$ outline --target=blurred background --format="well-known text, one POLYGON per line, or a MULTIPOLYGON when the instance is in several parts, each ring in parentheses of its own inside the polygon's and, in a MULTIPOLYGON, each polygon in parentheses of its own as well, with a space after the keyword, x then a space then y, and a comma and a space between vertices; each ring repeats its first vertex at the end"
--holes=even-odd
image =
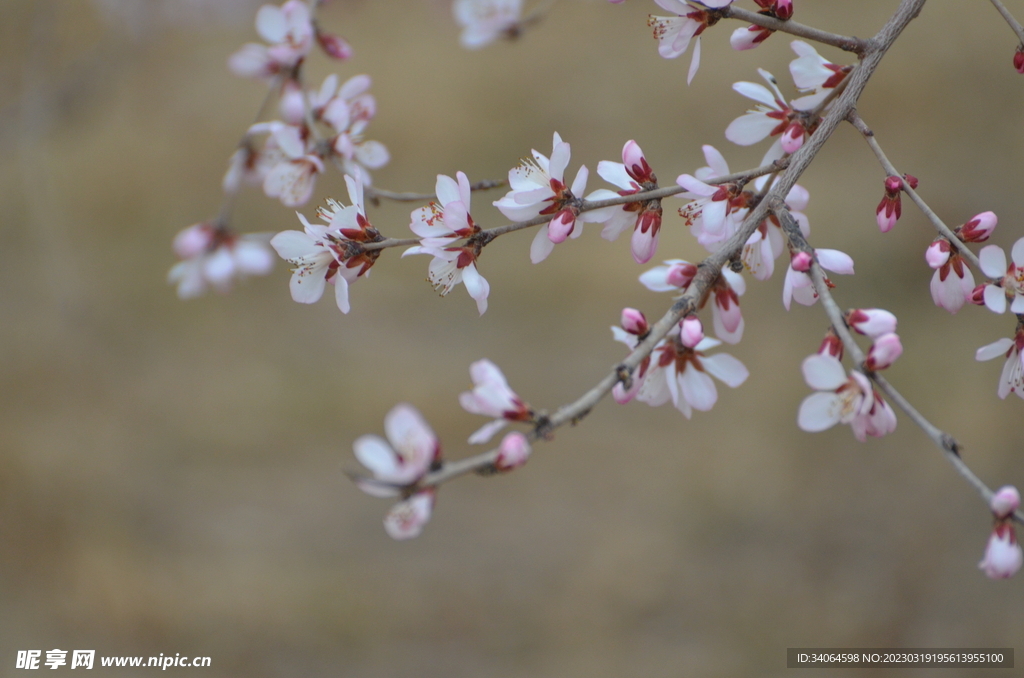
MULTIPOLYGON (((766 283, 748 282, 745 340, 727 350, 750 368, 751 378, 736 392, 721 385, 717 407, 688 421, 670 406, 602 402, 579 427, 562 429, 512 475, 462 479, 441 488, 432 521, 418 540, 394 543, 380 526, 389 502, 365 496, 346 479, 356 436, 382 432, 384 415, 396 402, 411 402, 431 421, 451 459, 475 453, 464 439, 483 422, 457 406, 472 361, 489 357, 531 405, 552 410, 590 389, 625 353, 608 332, 625 305, 659 318, 671 301, 640 286, 627 237, 608 244, 593 226, 534 267, 527 256, 533 232, 506 235, 487 248, 478 266, 491 285, 490 309, 482 318, 461 286, 442 299, 424 281, 428 259, 384 253, 369 278, 351 288, 352 313, 344 317, 329 298, 309 307, 290 300, 286 264, 223 295, 182 302, 166 282, 176 232, 217 214, 226 162, 264 97, 265 85, 229 75, 225 59, 243 43, 256 41, 254 0, 4 0, 0 14, 0 656, 0 676, 14 675, 17 649, 95 649, 98 655, 210 655, 212 667, 171 671, 206 676, 776 676, 786 674, 786 647, 1022 647, 1024 579, 991 582, 977 570, 990 529, 990 513, 929 440, 901 414, 896 434, 861 445, 844 425, 814 436, 797 430, 796 411, 807 393, 799 363, 819 345, 827 320, 819 307, 782 310, 782 272, 766 283)), ((320 11, 322 25, 350 40, 356 56, 340 65, 314 52, 306 71, 315 86, 329 73, 372 75, 379 110, 366 135, 387 144, 393 160, 373 176, 378 187, 431 192, 437 173, 499 180, 533 147, 548 155, 553 130, 572 144, 571 173, 603 160, 619 160, 624 141, 637 139, 664 185, 704 164, 700 145, 713 143, 737 170, 757 165, 766 147, 735 148, 722 133, 750 104, 730 87, 767 67, 791 95, 789 38, 777 34, 754 53, 729 50, 730 22, 705 32, 701 72, 685 86, 689 58, 662 60, 645 22, 655 3, 566 0, 519 40, 465 52, 446 1, 332 1, 320 11)), ((861 138, 843 126, 800 182, 810 190, 811 243, 851 253, 858 275, 835 279, 840 306, 886 308, 898 314, 906 353, 887 376, 925 415, 958 437, 974 470, 991 485, 1024 484, 1020 399, 995 395, 1002 361, 974 362, 976 348, 1012 334, 1015 319, 970 306, 954 316, 932 305, 923 253, 934 232, 912 204, 892 233, 879 234, 874 215, 885 176, 861 138)), ((991 208, 1001 220, 992 241, 1008 249, 1021 236, 1024 81, 1010 65, 1016 40, 989 3, 931 2, 882 63, 859 108, 896 166, 921 178, 920 193, 951 227, 991 208)), ((837 3, 796 2, 796 21, 869 38, 894 10, 896 0, 837 3)), ((242 193, 232 225, 245 233, 299 228, 294 212, 250 188, 242 193)), ((668 200, 658 259, 703 257, 668 200)), ((384 204, 369 215, 384 234, 407 238, 410 204, 384 204)), ((474 196, 473 215, 486 227, 506 222, 490 205, 502 190, 474 196)), ((340 175, 329 173, 301 212, 346 193, 340 175)), ((821 47, 822 55, 849 64, 844 54, 821 47)))

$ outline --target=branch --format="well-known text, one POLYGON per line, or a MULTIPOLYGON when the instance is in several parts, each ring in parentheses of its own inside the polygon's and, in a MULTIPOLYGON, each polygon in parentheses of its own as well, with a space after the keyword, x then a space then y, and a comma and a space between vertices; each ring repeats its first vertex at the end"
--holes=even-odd
POLYGON ((782 21, 776 18, 731 5, 721 10, 722 16, 748 22, 775 31, 782 32, 832 46, 862 56, 868 48, 868 41, 854 37, 850 37, 832 33, 798 23, 791 20, 782 21))
POLYGON ((1022 46, 1024 46, 1024 28, 1007 9, 1000 0, 991 0, 992 3, 1017 36, 1022 46))
MULTIPOLYGON (((364 186, 364 193, 366 197, 376 203, 380 198, 403 202, 413 202, 428 201, 436 199, 436 193, 426 193, 396 192, 378 188, 371 186, 364 186)), ((483 180, 475 183, 470 186, 470 191, 478 191, 501 187, 507 185, 506 180, 483 180)))
MULTIPOLYGON (((882 392, 914 422, 942 451, 959 475, 975 488, 988 506, 994 493, 967 465, 960 455, 961 445, 952 435, 938 428, 927 419, 879 373, 864 369, 865 356, 848 328, 842 312, 832 296, 823 270, 818 262, 813 250, 803 236, 796 221, 784 206, 776 205, 773 210, 794 249, 809 253, 813 259, 810 275, 815 291, 822 302, 822 306, 834 329, 842 341, 845 349, 856 365, 856 369, 874 382, 882 392)), ((1019 511, 1014 514, 1016 521, 1024 523, 1024 514, 1019 511)))
POLYGON ((967 246, 962 240, 953 233, 907 182, 890 161, 882 150, 873 132, 860 117, 856 110, 852 110, 848 118, 849 122, 861 133, 888 175, 901 178, 903 189, 911 199, 921 210, 939 233, 953 244, 958 250, 963 258, 967 260, 977 271, 982 272, 978 258, 967 246))

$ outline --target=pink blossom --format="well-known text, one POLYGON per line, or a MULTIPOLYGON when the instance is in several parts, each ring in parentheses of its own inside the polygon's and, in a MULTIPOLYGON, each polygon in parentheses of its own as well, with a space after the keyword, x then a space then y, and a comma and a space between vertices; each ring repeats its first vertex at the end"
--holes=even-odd
POLYGON ((859 333, 875 339, 884 334, 895 332, 897 324, 897 317, 890 312, 880 309, 856 309, 846 314, 846 322, 853 329, 859 333))
POLYGON ((1002 313, 1006 310, 1008 300, 1010 311, 1015 314, 1024 314, 1024 238, 1020 238, 1014 245, 1011 251, 1011 263, 1007 266, 1006 255, 1002 248, 992 244, 981 249, 978 258, 983 273, 996 282, 985 283, 984 294, 984 303, 993 312, 1002 313))
MULTIPOLYGON (((627 226, 633 225, 631 248, 635 261, 640 264, 647 263, 656 252, 662 217, 661 199, 648 201, 627 203, 604 213, 608 216, 601 236, 608 240, 615 240, 627 226)), ((629 140, 622 150, 623 163, 601 161, 598 165, 598 174, 607 181, 620 187, 618 192, 600 189, 586 197, 588 202, 627 195, 658 188, 657 179, 636 141, 629 140)))
POLYGON ((469 294, 476 302, 480 315, 486 311, 489 293, 489 284, 478 272, 476 262, 482 250, 482 245, 472 240, 481 230, 469 214, 471 192, 468 179, 464 173, 458 171, 457 180, 445 175, 438 175, 435 190, 438 201, 413 211, 410 227, 421 239, 421 245, 408 248, 402 256, 413 254, 431 254, 434 258, 428 266, 428 276, 431 283, 442 296, 447 295, 456 284, 464 283, 469 294), (454 241, 466 237, 467 243, 462 246, 450 246, 454 241))
POLYGON ((384 424, 387 440, 372 434, 362 436, 352 443, 356 457, 373 474, 372 478, 355 477, 357 485, 368 494, 385 497, 399 496, 402 489, 415 484, 441 460, 441 446, 434 432, 415 408, 407 404, 398 404, 386 415, 384 424))
POLYGON ((726 138, 736 144, 745 146, 757 143, 769 136, 780 136, 779 149, 770 149, 762 164, 766 164, 786 153, 794 153, 800 148, 805 138, 811 131, 805 128, 800 115, 786 100, 779 90, 775 78, 767 71, 759 69, 761 75, 770 86, 771 90, 759 84, 748 82, 738 82, 733 85, 733 90, 759 103, 754 109, 732 121, 725 131, 726 138))
POLYGON ((289 0, 281 6, 263 5, 256 14, 256 26, 258 34, 271 45, 268 46, 252 43, 247 44, 229 58, 229 68, 237 75, 244 77, 268 78, 294 67, 307 55, 311 48, 314 32, 308 6, 300 0, 289 0))
POLYGON ((1006 358, 997 389, 998 396, 1003 399, 1012 392, 1024 399, 1024 353, 1024 327, 1019 326, 1013 339, 1004 338, 978 349, 976 353, 976 360, 985 361, 1000 357, 1006 358))
POLYGON ((309 142, 307 131, 303 128, 277 121, 258 123, 250 127, 249 134, 270 133, 262 155, 273 163, 266 172, 263 181, 263 190, 268 197, 277 198, 286 206, 296 207, 306 203, 311 196, 318 175, 324 171, 324 162, 309 142))
POLYGON ((894 431, 896 426, 895 415, 889 406, 873 389, 865 376, 855 371, 850 373, 848 377, 839 360, 831 355, 818 353, 804 359, 802 367, 806 383, 819 391, 805 398, 800 407, 798 418, 798 427, 809 432, 818 432, 828 429, 838 423, 849 424, 858 441, 864 442, 869 435, 879 437, 894 431))
POLYGON ((368 75, 355 75, 338 87, 336 76, 332 74, 326 78, 318 91, 310 94, 309 99, 313 118, 329 126, 336 134, 328 140, 332 153, 339 158, 344 172, 361 180, 363 184, 370 185, 372 181, 369 170, 382 167, 390 161, 390 154, 382 142, 364 139, 365 129, 376 114, 376 100, 368 91, 372 82, 368 75))
POLYGON ((510 432, 502 439, 494 465, 497 470, 503 472, 512 470, 525 464, 531 453, 531 446, 526 436, 519 432, 510 432))
POLYGON ((621 314, 621 324, 623 329, 627 332, 634 335, 642 335, 649 331, 648 323, 643 313, 633 308, 624 308, 621 314))
POLYGON ((704 355, 706 351, 722 343, 712 338, 706 338, 693 348, 684 347, 675 337, 659 343, 652 355, 652 363, 636 397, 640 401, 653 406, 659 406, 671 400, 676 408, 688 419, 692 417, 692 410, 709 411, 717 401, 717 390, 710 374, 734 389, 742 384, 749 375, 747 368, 736 358, 728 354, 721 353, 711 356, 704 355))
POLYGON ((775 31, 756 25, 747 26, 735 29, 730 38, 730 44, 732 48, 738 51, 743 51, 753 49, 758 46, 771 35, 775 31))
POLYGON ((533 411, 510 388, 501 370, 491 361, 485 359, 473 363, 469 369, 474 385, 474 390, 461 393, 459 400, 463 408, 470 413, 494 417, 494 421, 490 422, 471 435, 468 442, 472 444, 486 443, 510 421, 528 422, 533 420, 533 411))
MULTIPOLYGON (((546 259, 556 244, 562 243, 569 237, 579 237, 583 229, 575 228, 576 222, 603 221, 607 219, 607 212, 600 210, 581 213, 579 196, 585 191, 589 171, 582 165, 569 189, 563 181, 563 175, 570 158, 570 147, 556 131, 553 136, 553 149, 550 159, 537 151, 532 150, 533 160, 524 160, 523 164, 509 171, 509 183, 512 190, 499 200, 493 203, 506 217, 514 221, 525 221, 541 215, 553 215, 547 227, 539 230, 531 246, 531 259, 535 264, 546 259)), ((610 211, 616 208, 606 208, 610 211)))
POLYGON ((461 45, 468 49, 478 49, 501 37, 515 37, 519 30, 522 11, 522 0, 455 0, 453 11, 456 21, 463 29, 460 38, 461 45))
POLYGON ((379 255, 379 250, 363 251, 357 247, 358 243, 377 242, 384 239, 367 220, 363 203, 363 186, 356 180, 346 174, 345 179, 352 205, 345 206, 329 198, 326 208, 318 208, 318 215, 326 224, 309 223, 303 214, 297 214, 304 227, 304 232, 286 231, 279 233, 271 240, 271 244, 281 257, 294 266, 289 288, 294 301, 301 303, 314 303, 320 299, 328 282, 334 285, 336 303, 343 314, 350 311, 348 288, 359 277, 367 274, 379 255))
POLYGON ((934 304, 955 314, 971 296, 974 290, 974 276, 958 251, 954 251, 949 241, 940 237, 926 249, 926 261, 935 271, 929 286, 934 304))
MULTIPOLYGON (((758 227, 747 240, 741 253, 741 261, 755 279, 763 281, 769 279, 774 272, 775 261, 785 250, 786 238, 777 217, 771 213, 758 227)), ((801 185, 794 185, 786 197, 786 204, 805 238, 810 236, 810 226, 808 218, 804 213, 809 203, 809 192, 801 185)), ((756 179, 755 187, 759 193, 763 191, 767 181, 767 176, 756 179)))
MULTIPOLYGON (((783 294, 783 302, 786 309, 790 310, 791 300, 806 306, 814 305, 818 298, 809 274, 798 270, 805 265, 805 259, 799 256, 805 252, 798 252, 793 258, 794 262, 789 267, 784 281, 783 294)), ((837 250, 825 249, 815 249, 815 255, 819 264, 825 269, 841 274, 854 274, 854 262, 848 255, 837 250)))
POLYGON ((436 491, 432 488, 415 493, 407 499, 394 505, 388 512, 384 519, 385 530, 390 537, 397 540, 403 540, 413 538, 419 535, 431 517, 436 491))
POLYGON ((178 298, 185 299, 201 296, 211 287, 220 292, 228 292, 234 281, 250 275, 265 275, 271 271, 274 259, 268 248, 269 234, 254 234, 238 235, 225 228, 217 228, 213 223, 199 223, 191 226, 178 233, 173 242, 173 250, 181 260, 168 272, 168 283, 177 285, 178 298))
POLYGON ((1024 562, 1024 553, 1017 541, 1013 524, 1007 521, 1001 521, 996 523, 988 541, 983 559, 978 566, 990 579, 1002 579, 1012 577, 1021 567, 1024 562))
MULTIPOLYGON (((642 312, 631 308, 626 308, 622 310, 621 319, 622 327, 611 327, 614 339, 624 344, 632 351, 642 339, 646 337, 650 329, 647 321, 642 312)), ((630 386, 627 390, 621 381, 616 383, 612 391, 613 398, 619 403, 623 404, 632 400, 638 392, 646 376, 651 359, 649 354, 641 362, 631 375, 630 386)))
POLYGON ((790 62, 789 69, 795 85, 801 92, 808 92, 812 94, 792 101, 793 107, 798 110, 810 110, 816 107, 844 80, 846 75, 852 70, 852 66, 839 66, 826 61, 810 44, 796 39, 791 44, 791 48, 799 57, 790 62))
POLYGON ((1019 507, 1021 502, 1019 491, 1013 486, 1004 486, 994 493, 990 501, 990 508, 997 519, 1008 519, 1019 507))
POLYGON ((692 201, 678 211, 691 232, 708 251, 715 251, 737 231, 747 212, 748 193, 741 191, 739 185, 730 183, 717 185, 712 183, 716 178, 730 174, 729 167, 721 153, 709 144, 702 147, 708 166, 697 169, 694 175, 684 174, 677 177, 676 183, 688 191, 677 196, 692 201))
POLYGON ((888 368, 902 354, 903 350, 900 339, 896 333, 886 333, 877 337, 870 348, 864 364, 864 368, 870 371, 876 371, 888 368))
MULTIPOLYGON (((665 58, 676 58, 685 52, 694 38, 696 39, 686 82, 691 83, 700 65, 700 34, 718 19, 706 10, 697 8, 680 0, 655 0, 660 7, 679 16, 672 17, 650 16, 648 25, 654 29, 654 36, 659 42, 659 54, 665 58)), ((718 9, 730 5, 733 0, 707 0, 701 5, 713 9, 718 9)))

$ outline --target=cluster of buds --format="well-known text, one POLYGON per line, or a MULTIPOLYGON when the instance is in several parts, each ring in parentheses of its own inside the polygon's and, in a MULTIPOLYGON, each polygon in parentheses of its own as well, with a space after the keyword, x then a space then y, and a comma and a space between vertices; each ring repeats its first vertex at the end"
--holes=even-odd
POLYGON ((876 218, 878 226, 883 233, 890 231, 895 225, 901 216, 901 194, 903 190, 904 180, 911 189, 916 189, 918 185, 918 179, 906 173, 902 178, 894 176, 887 177, 884 182, 885 192, 884 196, 876 208, 876 218))
MULTIPOLYGON (((730 39, 730 44, 734 49, 742 51, 755 48, 776 31, 755 24, 748 27, 736 29, 730 39)), ((784 21, 790 19, 793 14, 792 0, 754 0, 756 4, 762 8, 759 14, 784 21)))
POLYGON ((987 544, 983 560, 979 563, 979 567, 990 579, 1001 579, 1012 577, 1024 563, 1024 553, 1017 540, 1013 523, 1015 511, 1020 507, 1020 496, 1016 487, 1006 486, 997 491, 992 497, 990 504, 994 519, 994 527, 987 544))
MULTIPOLYGON (((1002 299, 1002 308, 999 307, 999 296, 1004 294, 1003 288, 990 292, 985 284, 976 288, 973 274, 959 250, 946 237, 938 237, 930 244, 925 253, 925 258, 929 266, 935 270, 930 287, 934 304, 955 314, 967 300, 977 304, 991 304, 990 308, 998 312, 1005 310, 1005 295, 1002 299)), ((983 242, 989 238, 997 223, 997 216, 989 211, 977 215, 966 223, 953 230, 955 234, 962 243, 983 242)), ((1009 275, 1011 291, 1015 287, 1014 274, 1008 272, 1004 253, 999 247, 990 246, 983 249, 982 269, 988 276, 995 278, 1009 275)), ((1021 259, 1024 263, 1024 244, 1022 246, 1021 259)))

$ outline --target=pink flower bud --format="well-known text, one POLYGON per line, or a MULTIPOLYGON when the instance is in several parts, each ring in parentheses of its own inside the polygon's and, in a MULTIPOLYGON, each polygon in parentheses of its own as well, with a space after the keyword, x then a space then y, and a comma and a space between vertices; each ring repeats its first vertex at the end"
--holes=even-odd
POLYGON ((792 0, 778 0, 775 4, 774 12, 777 18, 784 21, 790 19, 793 14, 793 7, 792 0))
POLYGON ((1004 486, 995 493, 990 501, 990 508, 997 518, 1002 519, 1008 518, 1020 507, 1020 495, 1017 489, 1013 486, 1004 486))
POLYGON ((879 336, 869 350, 868 355, 865 361, 864 365, 866 369, 873 371, 884 369, 892 365, 898 357, 902 354, 903 350, 900 339, 896 333, 889 333, 879 336))
POLYGON ((881 232, 885 233, 891 230, 896 224, 901 214, 901 202, 900 197, 898 194, 895 198, 885 197, 882 199, 876 209, 876 220, 881 232))
POLYGON ((1015 52, 1013 59, 1013 63, 1014 67, 1019 73, 1024 74, 1024 53, 1018 47, 1018 51, 1015 52))
POLYGON ((975 216, 960 228, 959 235, 965 242, 983 242, 988 239, 997 224, 997 217, 992 211, 986 211, 975 216))
POLYGON ((985 552, 984 558, 978 565, 989 578, 995 579, 1008 578, 1014 575, 1024 563, 1024 554, 1016 540, 1014 529, 1011 523, 1004 522, 996 525, 989 539, 985 552))
POLYGON ((650 329, 644 315, 641 311, 631 308, 624 308, 621 315, 621 325, 628 333, 639 336, 645 333, 650 329))
POLYGON ((902 189, 902 181, 900 177, 894 176, 888 176, 884 182, 886 194, 890 196, 895 196, 899 194, 902 189))
POLYGON ((702 324, 699 318, 691 315, 683 319, 680 324, 680 338, 683 345, 688 348, 693 348, 703 340, 704 336, 702 324))
POLYGON ((983 283, 974 288, 967 300, 971 303, 980 306, 985 305, 985 291, 988 286, 988 283, 983 283))
POLYGON ((565 241, 573 231, 575 224, 575 215, 571 209, 567 208, 560 211, 550 222, 548 228, 548 238, 552 243, 559 244, 565 241))
POLYGON ((753 49, 760 45, 773 32, 756 25, 738 28, 733 32, 730 38, 730 44, 733 49, 739 51, 743 51, 753 49))
POLYGON ((317 31, 316 38, 319 45, 329 57, 340 60, 344 60, 352 57, 352 49, 348 42, 339 36, 319 31, 317 31))
POLYGON ((840 361, 843 356, 844 347, 841 340, 835 332, 830 329, 819 348, 818 353, 824 355, 828 355, 834 357, 840 361))
POLYGON ((180 259, 189 259, 199 256, 208 250, 212 244, 215 236, 213 225, 206 223, 199 223, 191 226, 179 232, 173 240, 173 250, 180 259))
POLYGON ((948 240, 941 238, 932 242, 927 249, 925 255, 926 261, 931 268, 938 269, 947 263, 950 257, 951 246, 948 240))
POLYGON ((697 266, 688 262, 684 262, 671 265, 667 275, 667 284, 686 289, 695 276, 697 272, 697 266))
POLYGON ((903 176, 906 184, 912 189, 916 190, 919 184, 919 180, 915 176, 908 174, 904 174, 903 176))
POLYGON ((898 319, 890 312, 880 309, 857 309, 848 313, 847 322, 855 331, 870 337, 876 338, 884 334, 895 332, 898 319))
POLYGON ((791 259, 791 266, 795 272, 796 271, 805 273, 809 271, 813 262, 812 256, 806 252, 796 252, 791 259))
POLYGON ((508 471, 525 464, 531 452, 531 447, 525 435, 519 432, 510 432, 502 439, 497 457, 494 463, 495 468, 501 471, 508 471))
POLYGON ((798 122, 794 122, 786 129, 781 138, 781 145, 783 150, 787 153, 795 153, 802 147, 805 136, 805 128, 798 122))
POLYGON ((299 125, 303 122, 305 113, 305 98, 301 86, 296 81, 289 79, 284 84, 279 104, 282 119, 289 124, 294 125, 299 125))
POLYGON ((651 168, 645 158, 642 150, 634 140, 630 140, 624 145, 622 153, 623 163, 627 172, 632 178, 641 183, 656 182, 651 168))

